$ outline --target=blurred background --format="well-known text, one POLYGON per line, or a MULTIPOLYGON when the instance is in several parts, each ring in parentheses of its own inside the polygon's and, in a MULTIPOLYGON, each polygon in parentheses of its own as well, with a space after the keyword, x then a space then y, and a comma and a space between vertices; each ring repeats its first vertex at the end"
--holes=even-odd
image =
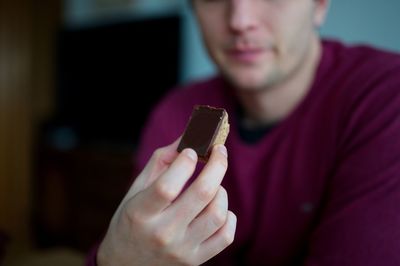
MULTIPOLYGON (((3 265, 83 265, 85 256, 92 245, 101 238, 114 211, 126 190, 133 172, 131 162, 142 126, 153 105, 173 86, 212 75, 216 70, 206 56, 193 18, 185 0, 16 0, 0 2, 0 263, 3 256, 3 265)), ((339 38, 349 43, 364 43, 395 51, 400 51, 400 35, 398 31, 400 2, 396 0, 376 1, 346 0, 332 2, 327 22, 321 30, 322 35, 333 38, 339 38)))

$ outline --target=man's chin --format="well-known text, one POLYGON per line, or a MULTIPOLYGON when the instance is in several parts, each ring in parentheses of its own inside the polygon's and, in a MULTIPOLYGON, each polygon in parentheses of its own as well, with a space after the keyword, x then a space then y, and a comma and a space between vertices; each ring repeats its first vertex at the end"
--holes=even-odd
POLYGON ((250 76, 243 76, 237 75, 230 73, 232 74, 226 74, 224 75, 227 80, 234 88, 238 90, 249 91, 258 91, 268 86, 265 81, 265 80, 258 77, 250 76))

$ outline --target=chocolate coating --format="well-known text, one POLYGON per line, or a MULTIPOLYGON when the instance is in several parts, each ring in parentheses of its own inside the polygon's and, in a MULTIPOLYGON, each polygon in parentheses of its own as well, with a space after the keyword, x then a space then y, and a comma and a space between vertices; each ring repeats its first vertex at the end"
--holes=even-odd
POLYGON ((224 118, 227 114, 223 108, 217 108, 209 106, 197 105, 193 107, 193 111, 190 118, 177 150, 180 152, 186 148, 191 148, 195 150, 200 160, 207 161, 210 155, 211 151, 213 145, 224 118))

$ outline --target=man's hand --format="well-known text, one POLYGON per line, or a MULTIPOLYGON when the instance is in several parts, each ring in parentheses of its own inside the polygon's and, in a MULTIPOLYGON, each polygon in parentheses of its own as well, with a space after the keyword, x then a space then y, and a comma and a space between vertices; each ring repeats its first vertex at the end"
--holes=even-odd
POLYGON ((236 226, 236 216, 228 209, 227 191, 220 185, 227 168, 227 155, 226 148, 222 145, 215 146, 209 160, 199 175, 187 189, 183 190, 186 183, 193 174, 197 161, 197 154, 191 149, 185 149, 180 154, 176 152, 178 140, 172 145, 156 150, 142 172, 137 178, 124 198, 113 217, 106 235, 99 248, 97 256, 97 262, 99 266, 114 265, 128 266, 138 265, 142 266, 151 265, 198 265, 208 260, 220 252, 233 242, 236 226))

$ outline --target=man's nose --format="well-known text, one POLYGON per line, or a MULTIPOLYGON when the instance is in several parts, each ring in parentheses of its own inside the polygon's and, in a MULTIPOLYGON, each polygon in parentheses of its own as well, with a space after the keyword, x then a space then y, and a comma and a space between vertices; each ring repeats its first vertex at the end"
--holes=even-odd
POLYGON ((231 0, 229 10, 229 25, 232 31, 240 33, 246 31, 253 29, 257 26, 257 14, 256 5, 254 0, 231 0))

